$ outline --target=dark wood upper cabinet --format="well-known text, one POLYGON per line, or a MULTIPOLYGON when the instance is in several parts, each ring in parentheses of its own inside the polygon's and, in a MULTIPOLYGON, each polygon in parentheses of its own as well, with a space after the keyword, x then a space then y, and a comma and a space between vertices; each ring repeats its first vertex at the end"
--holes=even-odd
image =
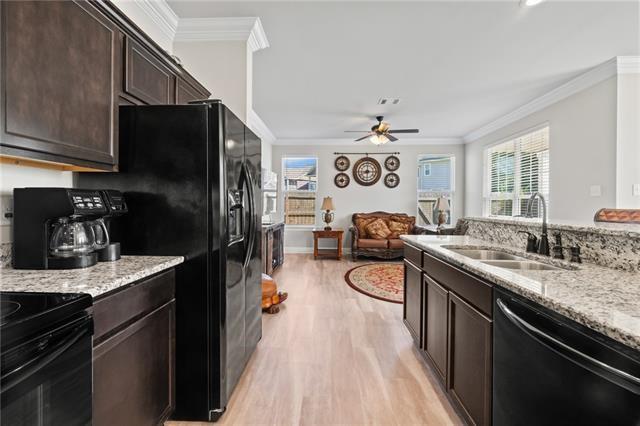
POLYGON ((192 101, 199 100, 207 99, 209 96, 209 92, 204 89, 200 87, 196 88, 192 84, 188 83, 184 78, 178 77, 176 81, 176 85, 175 104, 186 104, 192 101))
POLYGON ((115 169, 117 162, 117 99, 122 75, 121 34, 117 26, 88 1, 3 1, 0 8, 2 27, 2 112, 2 154, 78 165, 109 170, 115 169))
POLYGON ((426 297, 424 319, 424 350, 434 365, 437 372, 443 382, 445 382, 447 373, 448 327, 448 291, 426 275, 424 275, 426 297))
POLYGON ((149 51, 132 39, 127 38, 125 42, 125 78, 124 91, 147 104, 173 104, 175 101, 175 91, 176 77, 174 73, 149 51))
POLYGON ((422 340, 422 321, 423 299, 423 287, 422 274, 421 270, 410 262, 406 260, 404 262, 405 269, 404 290, 405 303, 404 301, 404 321, 413 338, 418 346, 421 346, 422 340))
POLYGON ((453 293, 449 293, 449 338, 448 385, 450 394, 463 409, 470 422, 477 425, 491 425, 492 355, 492 321, 473 307, 453 293))

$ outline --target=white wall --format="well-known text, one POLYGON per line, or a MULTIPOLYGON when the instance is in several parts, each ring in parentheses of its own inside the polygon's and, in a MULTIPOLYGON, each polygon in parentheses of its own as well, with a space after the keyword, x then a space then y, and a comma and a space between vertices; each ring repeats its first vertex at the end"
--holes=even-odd
POLYGON ((640 185, 640 74, 620 74, 618 78, 617 99, 618 120, 617 127, 617 194, 616 207, 640 209, 640 194, 633 195, 633 184, 640 185))
POLYGON ((616 207, 616 99, 617 77, 612 77, 470 143, 465 146, 465 189, 465 216, 481 216, 483 212, 483 192, 484 160, 486 147, 532 127, 545 123, 549 123, 550 133, 550 182, 549 219, 554 220, 571 220, 581 222, 591 222, 596 211, 603 207, 616 207), (590 185, 601 185, 603 195, 596 197, 590 196, 590 185))
POLYGON ((180 58, 184 67, 212 93, 212 98, 221 100, 246 124, 248 117, 248 108, 252 105, 247 103, 250 98, 249 91, 251 87, 250 79, 251 53, 246 41, 188 41, 188 42, 174 42, 174 54, 180 58))
MULTIPOLYGON (((3 206, 5 203, 12 204, 13 187, 73 187, 73 173, 68 171, 60 171, 7 164, 0 164, 0 195, 3 206)), ((2 225, 0 228, 0 243, 11 242, 11 229, 10 225, 2 225)))
MULTIPOLYGON (((453 203, 453 219, 461 218, 464 210, 464 145, 437 145, 405 146, 389 144, 382 148, 372 146, 349 147, 325 145, 306 145, 301 141, 299 145, 273 145, 272 170, 277 173, 280 186, 282 182, 282 157, 299 155, 314 156, 318 158, 317 226, 324 226, 319 208, 323 197, 332 196, 336 208, 334 221, 332 227, 345 229, 344 247, 350 246, 349 230, 351 214, 358 212, 384 211, 405 213, 416 216, 417 211, 417 157, 422 154, 453 154, 455 158, 455 191, 453 203), (333 180, 337 172, 334 166, 335 151, 346 152, 362 152, 367 149, 370 153, 398 151, 401 165, 397 173, 400 177, 400 185, 392 190, 385 186, 382 179, 372 187, 359 186, 353 179, 347 188, 340 189, 335 186, 333 180)), ((287 226, 285 233, 285 245, 288 251, 310 251, 313 245, 312 236, 309 227, 301 227, 287 226)), ((284 201, 283 194, 280 187, 277 216, 282 220, 284 201)), ((349 155, 352 164, 363 155, 349 155)), ((382 163, 386 156, 374 155, 382 163)), ((347 173, 351 174, 351 167, 347 173)))

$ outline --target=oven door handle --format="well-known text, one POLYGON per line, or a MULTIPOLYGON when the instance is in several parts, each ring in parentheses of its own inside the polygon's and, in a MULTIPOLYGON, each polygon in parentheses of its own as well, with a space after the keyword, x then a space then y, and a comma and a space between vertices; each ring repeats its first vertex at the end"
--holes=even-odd
POLYGON ((625 383, 624 387, 639 395, 640 393, 640 378, 634 376, 624 371, 614 367, 594 358, 542 331, 518 316, 499 298, 495 301, 499 308, 506 317, 510 321, 524 332, 548 348, 559 354, 570 361, 611 381, 615 380, 618 385, 625 383), (598 374, 597 370, 603 370, 609 374, 609 377, 602 376, 602 373, 598 374), (558 349, 562 348, 565 352, 558 349))
POLYGON ((57 358, 86 335, 90 335, 92 329, 86 325, 91 324, 91 318, 89 317, 84 321, 75 327, 73 333, 57 344, 43 353, 8 372, 0 377, 1 389, 0 393, 4 393, 32 376, 41 370, 57 358))

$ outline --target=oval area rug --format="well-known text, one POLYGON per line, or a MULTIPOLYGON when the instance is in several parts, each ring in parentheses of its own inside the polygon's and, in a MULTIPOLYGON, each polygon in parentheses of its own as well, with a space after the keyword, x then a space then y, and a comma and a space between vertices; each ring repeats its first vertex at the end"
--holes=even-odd
POLYGON ((404 265, 401 263, 375 263, 354 267, 345 274, 345 280, 349 286, 359 292, 374 298, 394 303, 402 304, 404 296, 403 282, 404 280, 404 265))

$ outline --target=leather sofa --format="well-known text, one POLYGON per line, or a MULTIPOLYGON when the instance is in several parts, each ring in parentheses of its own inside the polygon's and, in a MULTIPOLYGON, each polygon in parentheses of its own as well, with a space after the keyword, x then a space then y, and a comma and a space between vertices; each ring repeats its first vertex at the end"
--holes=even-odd
POLYGON ((360 256, 375 257, 385 259, 399 258, 403 256, 403 241, 398 237, 402 234, 434 234, 435 232, 419 226, 415 224, 416 218, 403 213, 391 213, 378 211, 370 213, 356 213, 352 215, 352 224, 350 231, 352 240, 351 249, 353 261, 360 256))

